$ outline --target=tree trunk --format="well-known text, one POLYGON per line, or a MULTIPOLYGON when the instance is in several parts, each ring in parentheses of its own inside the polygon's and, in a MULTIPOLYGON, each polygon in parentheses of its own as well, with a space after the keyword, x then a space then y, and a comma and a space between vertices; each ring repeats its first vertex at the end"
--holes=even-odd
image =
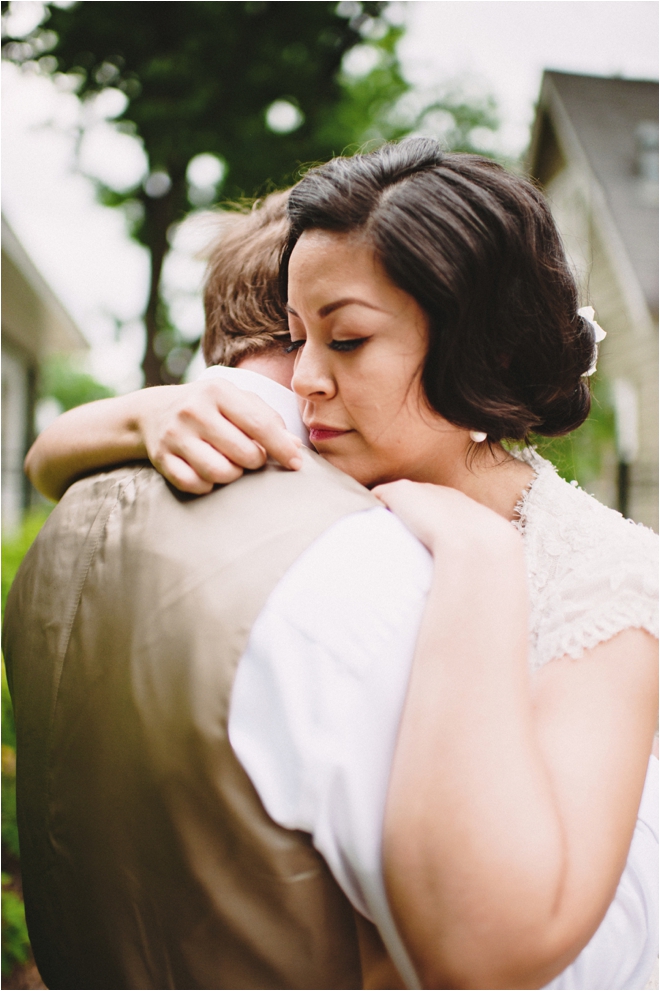
POLYGON ((150 271, 150 282, 148 300, 144 315, 144 320, 146 331, 146 346, 142 365, 145 387, 163 384, 162 361, 154 349, 155 336, 161 328, 160 321, 161 282, 163 263, 169 249, 167 232, 174 219, 175 204, 178 200, 177 191, 173 185, 165 196, 155 199, 144 196, 143 203, 146 211, 145 226, 149 233, 150 271))

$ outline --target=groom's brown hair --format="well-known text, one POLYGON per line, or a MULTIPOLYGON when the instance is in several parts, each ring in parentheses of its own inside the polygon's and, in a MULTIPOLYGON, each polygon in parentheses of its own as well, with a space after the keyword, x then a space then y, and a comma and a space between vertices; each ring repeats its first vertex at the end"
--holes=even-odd
POLYGON ((273 193, 255 203, 249 211, 225 212, 218 214, 219 234, 210 247, 204 293, 206 323, 202 343, 202 351, 207 365, 235 366, 245 357, 285 346, 290 340, 285 309, 278 290, 278 278, 281 252, 288 233, 287 206, 289 190, 273 193))

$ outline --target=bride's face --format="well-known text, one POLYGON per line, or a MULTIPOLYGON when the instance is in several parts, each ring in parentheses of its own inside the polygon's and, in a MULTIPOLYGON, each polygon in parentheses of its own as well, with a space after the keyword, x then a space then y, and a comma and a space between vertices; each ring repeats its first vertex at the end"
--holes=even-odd
POLYGON ((289 319, 292 341, 297 348, 292 387, 303 401, 303 417, 314 446, 329 461, 367 486, 405 477, 420 481, 442 481, 447 462, 465 456, 469 435, 429 410, 422 393, 421 374, 427 349, 428 329, 427 317, 415 299, 392 283, 369 246, 353 236, 321 231, 304 232, 291 254, 289 273, 289 319))

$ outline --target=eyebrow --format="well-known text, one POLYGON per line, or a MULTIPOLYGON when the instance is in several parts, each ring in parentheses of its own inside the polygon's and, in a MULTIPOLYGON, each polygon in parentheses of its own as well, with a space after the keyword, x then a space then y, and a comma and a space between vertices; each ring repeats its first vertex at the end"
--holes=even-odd
MULTIPOLYGON (((324 318, 339 309, 348 305, 358 305, 380 312, 386 312, 385 310, 358 298, 351 297, 347 297, 325 305, 318 310, 318 317, 324 318)), ((287 304, 286 309, 295 316, 299 315, 291 306, 287 304)))

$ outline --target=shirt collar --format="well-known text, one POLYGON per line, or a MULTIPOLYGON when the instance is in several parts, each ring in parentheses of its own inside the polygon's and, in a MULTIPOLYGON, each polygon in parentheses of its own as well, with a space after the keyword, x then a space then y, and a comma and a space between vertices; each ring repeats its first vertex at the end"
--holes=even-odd
POLYGON ((282 417, 288 431, 301 439, 306 446, 311 448, 308 433, 301 418, 297 398, 292 391, 262 374, 245 369, 217 365, 206 368, 198 379, 222 378, 231 382, 239 389, 256 394, 282 417))

